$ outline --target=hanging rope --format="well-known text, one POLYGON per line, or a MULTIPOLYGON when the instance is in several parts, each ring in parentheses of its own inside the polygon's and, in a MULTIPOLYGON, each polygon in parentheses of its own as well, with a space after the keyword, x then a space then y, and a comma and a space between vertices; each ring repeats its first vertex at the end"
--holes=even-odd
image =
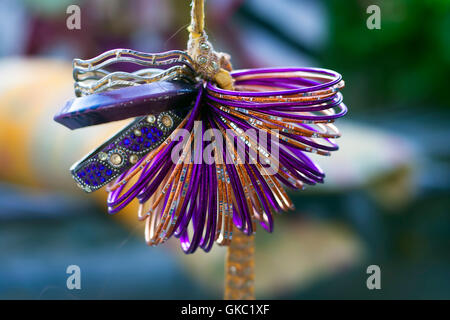
POLYGON ((204 24, 204 0, 193 0, 191 6, 192 6, 191 15, 191 23, 189 27, 188 26, 188 30, 190 33, 191 37, 196 38, 197 38, 203 35, 205 22, 204 24))
POLYGON ((215 52, 212 45, 208 40, 208 38, 204 30, 205 23, 204 4, 204 0, 192 0, 191 23, 188 29, 190 35, 188 43, 188 53, 193 58, 197 72, 205 79, 217 83, 220 88, 229 90, 233 89, 233 80, 229 72, 231 69, 230 58, 228 54, 215 52))
POLYGON ((228 248, 226 257, 225 268, 225 286, 224 299, 229 300, 255 300, 254 285, 254 270, 255 266, 254 257, 255 248, 254 243, 254 235, 250 236, 246 235, 236 228, 234 226, 233 231, 233 238, 228 248))

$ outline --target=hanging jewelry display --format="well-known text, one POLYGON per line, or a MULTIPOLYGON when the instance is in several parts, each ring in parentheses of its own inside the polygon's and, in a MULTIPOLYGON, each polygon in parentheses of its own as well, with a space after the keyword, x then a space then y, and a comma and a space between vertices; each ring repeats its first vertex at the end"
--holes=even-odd
POLYGON ((204 30, 204 0, 193 0, 192 5, 190 35, 186 52, 177 50, 160 53, 145 53, 127 49, 111 50, 89 60, 74 59, 75 98, 69 101, 55 117, 56 121, 71 129, 130 118, 136 119, 77 163, 71 169, 72 177, 85 192, 93 192, 105 186, 109 194, 107 202, 109 214, 115 214, 135 199, 139 202, 138 220, 145 221, 145 240, 151 246, 160 245, 172 237, 178 237, 184 253, 193 253, 199 248, 209 252, 214 243, 230 247, 227 255, 225 299, 254 299, 253 235, 258 224, 268 231, 273 231, 273 214, 294 208, 284 188, 298 189, 324 181, 325 173, 309 158, 308 153, 328 156, 339 148, 333 141, 341 135, 333 122, 347 113, 340 90, 345 86, 342 76, 334 71, 316 68, 276 68, 232 70, 229 55, 215 51, 204 30), (138 69, 133 72, 117 71, 117 65, 131 64, 138 69))

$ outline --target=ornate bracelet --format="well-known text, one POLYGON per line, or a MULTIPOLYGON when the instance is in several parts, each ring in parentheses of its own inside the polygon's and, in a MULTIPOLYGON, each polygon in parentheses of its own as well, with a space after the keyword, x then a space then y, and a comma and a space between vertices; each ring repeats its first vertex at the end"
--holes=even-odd
POLYGON ((81 160, 73 165, 70 170, 73 177, 81 188, 87 192, 91 192, 101 188, 140 161, 146 154, 160 145, 168 137, 175 127, 179 124, 186 114, 187 110, 174 109, 176 110, 164 111, 158 114, 151 114, 136 119, 81 160))

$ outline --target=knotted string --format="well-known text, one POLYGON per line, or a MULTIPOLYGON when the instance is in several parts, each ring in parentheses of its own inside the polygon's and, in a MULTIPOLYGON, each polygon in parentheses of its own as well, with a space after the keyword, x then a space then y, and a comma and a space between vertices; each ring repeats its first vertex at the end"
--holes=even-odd
POLYGON ((192 0, 191 23, 188 29, 190 35, 188 45, 188 52, 195 62, 200 75, 207 80, 210 80, 216 83, 221 89, 233 90, 233 79, 229 71, 231 71, 229 60, 229 56, 227 54, 215 52, 211 44, 207 40, 207 36, 204 30, 205 23, 204 0, 192 0), (202 47, 202 44, 206 44, 209 48, 205 50, 205 46, 202 47), (205 61, 200 60, 204 58, 205 61))

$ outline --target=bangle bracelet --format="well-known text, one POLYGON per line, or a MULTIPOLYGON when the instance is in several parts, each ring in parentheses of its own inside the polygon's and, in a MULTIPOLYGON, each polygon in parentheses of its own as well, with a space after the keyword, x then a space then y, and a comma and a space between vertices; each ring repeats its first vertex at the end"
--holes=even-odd
POLYGON ((257 222, 270 233, 273 229, 273 213, 292 209, 293 205, 284 188, 301 189, 324 181, 325 174, 306 154, 311 153, 328 156, 339 147, 333 141, 341 136, 333 122, 347 113, 340 90, 345 86, 339 73, 325 69, 303 68, 259 69, 235 71, 231 73, 234 83, 233 90, 220 89, 212 82, 198 82, 198 75, 194 70, 196 63, 184 52, 169 52, 158 54, 147 54, 119 48, 89 60, 74 60, 74 73, 76 93, 83 96, 70 102, 54 119, 71 128, 75 128, 139 116, 136 120, 73 167, 72 174, 81 187, 89 193, 107 184, 109 214, 115 214, 135 199, 139 200, 138 220, 145 220, 145 240, 151 247, 165 242, 172 236, 179 238, 184 253, 194 253, 199 247, 208 253, 214 242, 227 246, 232 240, 234 226, 249 235, 255 232, 257 222), (211 138, 214 163, 203 163, 203 150, 207 145, 204 140, 208 129, 213 129, 211 138), (158 138, 150 145, 144 136, 150 119, 155 120, 158 138), (127 63, 145 67, 128 73, 114 69, 115 63, 127 63), (170 157, 178 142, 182 143, 181 155, 176 162, 170 157), (183 129, 189 134, 179 139, 177 129, 183 129), (271 144, 259 144, 259 133, 271 144), (258 134, 252 133, 252 129, 258 130, 258 134))
POLYGON ((282 68, 278 69, 256 69, 235 71, 230 74, 238 81, 239 77, 252 75, 256 75, 260 76, 265 73, 269 79, 271 75, 275 75, 282 73, 288 73, 287 76, 299 73, 299 77, 302 77, 302 72, 313 74, 319 76, 324 76, 331 77, 330 80, 324 83, 320 83, 306 87, 299 85, 297 89, 281 90, 270 90, 262 92, 248 91, 241 91, 220 89, 210 81, 207 86, 208 91, 224 95, 244 97, 271 97, 300 94, 304 96, 309 96, 311 92, 312 92, 332 87, 340 83, 343 77, 336 72, 330 70, 314 68, 282 68))
POLYGON ((76 96, 83 96, 114 89, 159 81, 178 79, 184 79, 194 83, 195 77, 195 73, 192 67, 192 60, 184 51, 170 51, 162 53, 149 54, 127 49, 114 49, 88 60, 75 59, 73 63, 73 76, 75 80, 75 92, 76 96), (124 63, 152 68, 142 69, 132 72, 126 72, 113 69, 111 71, 104 69, 116 64, 124 64, 124 63))
POLYGON ((178 109, 177 110, 167 111, 138 118, 132 122, 84 158, 72 166, 71 171, 73 177, 81 188, 87 192, 92 192, 102 187, 117 177, 125 170, 136 164, 142 157, 165 141, 171 131, 182 119, 186 114, 178 109))
POLYGON ((147 83, 152 83, 160 81, 175 80, 184 79, 193 83, 194 74, 184 66, 174 66, 166 70, 152 70, 152 72, 136 72, 138 73, 116 72, 109 73, 98 80, 87 80, 83 82, 75 82, 75 92, 77 96, 83 96, 124 87, 133 86, 138 86, 147 83))
POLYGON ((169 110, 176 106, 188 105, 197 94, 199 86, 195 86, 181 81, 162 81, 160 82, 128 87, 72 99, 63 107, 59 113, 55 115, 54 120, 62 124, 71 129, 75 129, 88 126, 110 122, 169 110))
POLYGON ((146 53, 128 49, 114 49, 105 52, 93 58, 85 60, 79 59, 73 59, 74 77, 77 82, 77 75, 86 72, 102 69, 115 63, 126 62, 144 66, 156 66, 160 67, 166 65, 183 64, 191 67, 193 63, 192 59, 185 51, 175 50, 159 53, 146 53))

